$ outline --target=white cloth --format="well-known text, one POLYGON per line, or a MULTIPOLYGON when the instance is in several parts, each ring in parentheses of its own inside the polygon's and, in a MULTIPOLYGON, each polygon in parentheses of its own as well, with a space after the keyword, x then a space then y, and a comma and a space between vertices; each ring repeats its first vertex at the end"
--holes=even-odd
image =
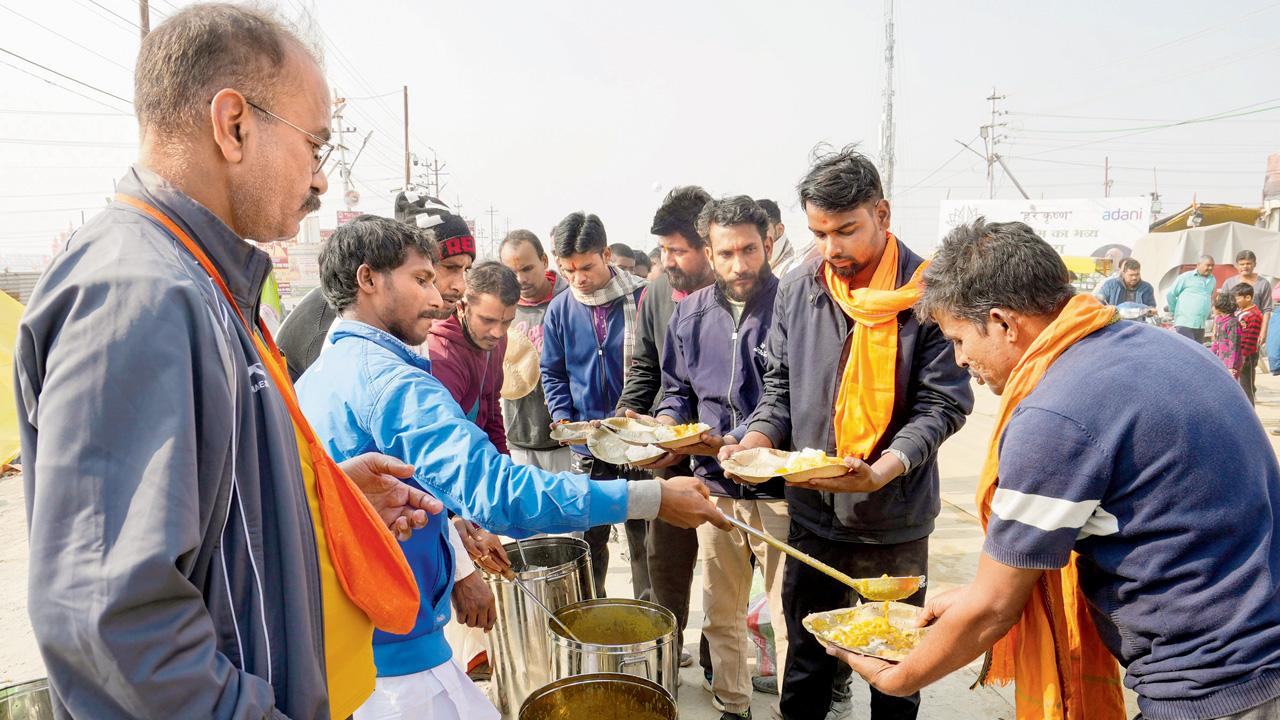
POLYGON ((451 520, 447 521, 449 540, 450 545, 454 552, 455 570, 453 579, 455 583, 469 576, 477 570, 473 560, 469 555, 458 531, 451 520))
POLYGON ((453 659, 434 668, 410 675, 377 678, 374 694, 354 713, 355 720, 499 720, 501 714, 453 659))

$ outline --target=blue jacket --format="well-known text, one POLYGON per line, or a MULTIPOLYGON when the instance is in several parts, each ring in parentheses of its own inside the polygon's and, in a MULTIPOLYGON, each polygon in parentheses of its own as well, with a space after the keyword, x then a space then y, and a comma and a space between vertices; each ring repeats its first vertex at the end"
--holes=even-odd
MULTIPOLYGON (((1095 294, 1105 305, 1118 306, 1125 301, 1126 289, 1121 279, 1117 277, 1112 277, 1104 281, 1095 294)), ((1155 295, 1153 286, 1148 281, 1140 281, 1135 291, 1136 297, 1135 301, 1141 304, 1152 308, 1156 307, 1155 295)))
MULTIPOLYGON (((584 421, 612 417, 623 388, 624 299, 620 298, 609 305, 604 343, 598 342, 592 320, 592 307, 583 304, 570 292, 563 292, 552 300, 543 319, 543 345, 540 363, 543 389, 552 420, 584 421)), ((581 454, 590 455, 584 446, 574 445, 573 450, 581 454)), ((634 292, 637 303, 644 289, 634 292)))
MULTIPOLYGON (((767 335, 772 319, 778 279, 771 275, 746 305, 740 320, 735 323, 722 290, 714 284, 693 293, 677 305, 668 326, 662 359, 663 398, 654 414, 669 416, 682 423, 700 421, 708 424, 716 434, 729 434, 741 442, 747 431, 747 421, 763 391, 763 378, 768 366, 767 335)), ((695 472, 716 496, 749 499, 783 499, 784 482, 778 478, 757 486, 748 486, 726 479, 717 461, 712 457, 695 456, 690 459, 695 472)))
MULTIPOLYGON (((499 454, 481 430, 465 416, 446 388, 429 373, 429 362, 389 334, 359 322, 343 321, 338 325, 316 362, 304 373, 297 386, 300 407, 333 457, 340 461, 366 452, 379 451, 415 466, 414 482, 441 500, 449 510, 474 521, 493 532, 522 537, 537 532, 567 532, 620 522, 627 518, 627 483, 591 482, 584 475, 554 474, 529 466, 514 465, 508 456, 499 454)), ((442 630, 448 620, 453 567, 442 516, 435 517, 402 546, 423 594, 417 625, 408 635, 374 634, 374 654, 379 676, 409 675, 447 662, 451 655, 442 630)))
MULTIPOLYGON (((846 542, 897 544, 928 536, 941 506, 936 452, 941 443, 962 426, 974 403, 969 373, 956 364, 952 347, 935 324, 922 324, 911 310, 899 314, 893 414, 886 432, 868 458, 874 462, 889 446, 903 453, 910 461, 910 470, 875 493, 829 493, 792 486, 785 487, 792 521, 820 537, 846 542)), ((778 449, 814 449, 835 453, 834 403, 854 326, 829 293, 822 275, 821 257, 798 264, 780 281, 768 341, 769 362, 764 391, 750 420, 749 430, 763 432, 778 449)), ((904 246, 900 246, 897 285, 905 284, 923 260, 904 246)))

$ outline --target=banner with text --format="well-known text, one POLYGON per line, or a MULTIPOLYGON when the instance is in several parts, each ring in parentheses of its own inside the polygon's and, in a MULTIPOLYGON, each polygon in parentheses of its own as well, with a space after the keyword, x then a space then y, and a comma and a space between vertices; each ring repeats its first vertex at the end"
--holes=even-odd
POLYGON ((940 204, 939 227, 939 241, 953 228, 983 215, 988 222, 1018 221, 1028 224, 1037 234, 1065 256, 1092 257, 1127 257, 1137 239, 1148 234, 1150 219, 1150 199, 1145 197, 1120 198, 1015 200, 1001 199, 942 200, 940 204))

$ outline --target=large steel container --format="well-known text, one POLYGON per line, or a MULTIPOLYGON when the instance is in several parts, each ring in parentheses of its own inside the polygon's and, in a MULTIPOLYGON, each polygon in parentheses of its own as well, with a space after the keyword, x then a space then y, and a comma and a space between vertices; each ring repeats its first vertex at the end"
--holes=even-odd
POLYGON ((47 680, 40 679, 0 688, 0 720, 54 720, 47 680))
POLYGON ((675 698, 661 686, 649 680, 627 674, 597 673, 571 677, 554 682, 534 692, 520 709, 518 720, 676 720, 678 713, 675 698))
MULTIPOLYGON (((494 575, 488 575, 488 582, 496 601, 497 620, 489 636, 489 657, 498 691, 499 709, 513 715, 530 694, 551 681, 551 649, 547 614, 514 583, 494 575)), ((559 536, 551 536, 504 544, 514 571, 527 590, 533 593, 551 610, 595 597, 589 545, 581 539, 559 536)))
POLYGON ((558 625, 552 623, 549 628, 552 646, 552 677, 557 680, 577 675, 593 673, 624 673, 646 678, 661 685, 673 696, 677 696, 680 645, 677 636, 677 623, 673 613, 660 605, 639 600, 602 598, 569 605, 555 611, 556 617, 567 627, 574 637, 568 637, 558 625))

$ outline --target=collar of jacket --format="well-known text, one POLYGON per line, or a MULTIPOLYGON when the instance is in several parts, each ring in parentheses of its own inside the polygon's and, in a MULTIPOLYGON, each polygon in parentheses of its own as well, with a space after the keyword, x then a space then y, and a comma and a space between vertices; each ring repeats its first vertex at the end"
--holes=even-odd
POLYGON ((135 165, 126 173, 117 186, 118 192, 144 200, 165 213, 200 245, 221 274, 241 312, 252 322, 257 320, 262 289, 272 266, 270 256, 238 236, 220 219, 210 211, 157 174, 139 165, 135 165))
MULTIPOLYGON (((769 294, 772 288, 776 288, 779 282, 778 277, 772 273, 764 280, 744 305, 743 316, 749 315, 759 304, 759 299, 769 294)), ((717 303, 726 311, 730 311, 729 300, 721 287, 718 281, 711 286, 713 295, 717 303)))
POLYGON ((369 341, 391 352, 399 357, 405 362, 430 373, 430 362, 419 354, 411 347, 407 345, 389 333, 359 321, 347 319, 341 319, 335 327, 328 342, 334 344, 346 337, 354 337, 369 341))

